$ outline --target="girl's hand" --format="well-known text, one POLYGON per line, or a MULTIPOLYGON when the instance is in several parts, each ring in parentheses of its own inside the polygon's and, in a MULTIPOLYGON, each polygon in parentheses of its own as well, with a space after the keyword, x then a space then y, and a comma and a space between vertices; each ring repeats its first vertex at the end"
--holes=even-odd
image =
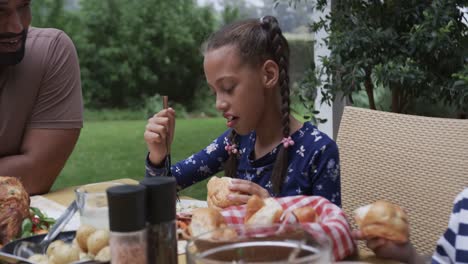
POLYGON ((243 203, 247 203, 247 202, 252 195, 256 195, 260 197, 261 198, 266 198, 270 197, 269 192, 265 189, 259 185, 250 181, 246 180, 238 179, 232 179, 230 187, 229 186, 230 190, 235 191, 241 192, 243 194, 232 194, 228 196, 228 200, 229 199, 233 201, 238 201, 243 203))
POLYGON ((394 242, 386 239, 377 237, 373 238, 365 238, 361 231, 353 231, 352 235, 354 239, 361 240, 365 240, 368 247, 374 252, 376 256, 380 258, 391 259, 399 261, 405 263, 425 263, 417 260, 421 258, 416 251, 412 245, 409 241, 403 244, 394 242))
POLYGON ((149 119, 144 134, 144 138, 147 144, 150 153, 149 158, 153 164, 158 165, 162 163, 168 152, 166 144, 166 138, 168 138, 167 144, 170 146, 172 143, 173 138, 175 129, 175 111, 171 108, 162 110, 149 119))

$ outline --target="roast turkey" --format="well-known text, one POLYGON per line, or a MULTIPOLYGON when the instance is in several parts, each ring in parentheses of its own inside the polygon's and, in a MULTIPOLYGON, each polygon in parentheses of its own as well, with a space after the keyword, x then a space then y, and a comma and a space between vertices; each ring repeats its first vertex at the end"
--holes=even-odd
POLYGON ((0 244, 5 244, 18 235, 21 230, 22 221, 29 216, 30 199, 28 194, 21 183, 17 178, 12 177, 0 176, 0 244))

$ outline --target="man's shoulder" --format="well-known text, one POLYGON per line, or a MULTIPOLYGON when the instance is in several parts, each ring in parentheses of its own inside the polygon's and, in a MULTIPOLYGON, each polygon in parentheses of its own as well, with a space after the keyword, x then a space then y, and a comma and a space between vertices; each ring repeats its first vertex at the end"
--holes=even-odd
POLYGON ((51 28, 42 28, 30 27, 28 31, 27 40, 26 44, 29 46, 39 47, 37 46, 48 47, 53 45, 57 45, 57 43, 62 43, 60 44, 66 46, 71 45, 73 46, 72 42, 68 35, 63 31, 59 29, 51 28))
POLYGON ((43 28, 33 27, 29 27, 28 32, 28 38, 43 37, 49 37, 53 38, 59 36, 60 34, 64 34, 64 32, 62 30, 54 28, 43 28))

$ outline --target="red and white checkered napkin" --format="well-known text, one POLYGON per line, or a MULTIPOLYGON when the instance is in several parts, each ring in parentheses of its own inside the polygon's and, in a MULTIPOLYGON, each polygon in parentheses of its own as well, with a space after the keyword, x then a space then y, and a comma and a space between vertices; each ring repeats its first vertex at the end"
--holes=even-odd
MULTIPOLYGON (((351 235, 351 230, 344 213, 340 208, 323 197, 315 196, 291 196, 287 197, 275 198, 282 206, 285 213, 294 209, 309 206, 313 207, 319 217, 319 222, 302 224, 303 227, 311 232, 318 231, 323 231, 329 236, 333 244, 333 254, 335 261, 341 260, 353 253, 355 249, 355 245, 351 235)), ((221 212, 228 224, 243 224, 246 211, 246 205, 239 206, 233 206, 226 209, 221 212)))

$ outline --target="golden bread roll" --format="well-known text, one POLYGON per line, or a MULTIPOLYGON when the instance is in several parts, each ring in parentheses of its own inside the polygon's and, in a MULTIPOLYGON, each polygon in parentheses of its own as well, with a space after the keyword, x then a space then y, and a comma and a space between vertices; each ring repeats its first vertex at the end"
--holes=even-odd
POLYGON ((198 208, 192 211, 192 219, 188 229, 192 236, 197 236, 221 227, 224 227, 226 224, 224 217, 222 216, 220 212, 212 208, 198 208))
POLYGON ((17 178, 13 177, 0 176, 0 244, 5 244, 18 235, 21 230, 22 221, 26 218, 30 216, 29 208, 30 204, 29 194, 27 193, 22 184, 17 178))
POLYGON ((295 216, 297 219, 299 223, 308 223, 317 222, 318 220, 318 216, 313 207, 307 206, 308 207, 303 207, 295 209, 292 212, 295 216))
POLYGON ((251 217, 253 215, 262 208, 265 204, 265 203, 263 200, 263 199, 256 195, 252 195, 249 199, 246 206, 246 213, 244 219, 245 224, 251 217))
POLYGON ((280 218, 283 213, 283 210, 281 205, 273 198, 265 198, 267 199, 263 199, 264 204, 261 208, 248 218, 248 220, 244 223, 251 225, 255 224, 256 225, 269 225, 274 223, 278 223, 280 222, 280 218))
POLYGON ((223 209, 230 206, 244 204, 241 202, 235 202, 228 199, 228 195, 233 194, 239 194, 239 192, 230 191, 229 186, 232 179, 228 177, 222 177, 220 178, 215 176, 210 179, 207 184, 207 200, 208 206, 214 208, 218 210, 223 209))
POLYGON ((400 243, 404 243, 408 241, 409 233, 409 227, 407 215, 399 206, 383 200, 379 200, 372 204, 355 209, 355 219, 364 237, 368 238, 375 237, 379 237, 400 243))

